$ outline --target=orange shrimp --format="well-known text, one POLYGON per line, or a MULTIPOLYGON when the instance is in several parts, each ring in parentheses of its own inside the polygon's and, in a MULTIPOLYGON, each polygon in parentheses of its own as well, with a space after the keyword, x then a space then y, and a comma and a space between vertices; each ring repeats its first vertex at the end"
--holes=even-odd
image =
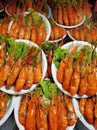
POLYGON ((36 26, 32 26, 31 37, 31 41, 34 41, 32 42, 37 43, 38 38, 37 40, 38 31, 36 26))
POLYGON ((7 97, 5 92, 0 91, 0 119, 2 119, 5 114, 5 113, 7 109, 7 97))
POLYGON ((26 89, 30 89, 33 83, 34 75, 34 70, 32 65, 28 64, 27 68, 28 67, 27 75, 27 79, 25 84, 23 88, 26 89))
POLYGON ((30 26, 31 25, 26 25, 24 33, 24 39, 29 40, 30 40, 31 33, 30 26))
POLYGON ((64 70, 66 65, 66 58, 63 58, 60 63, 57 73, 57 78, 58 82, 63 83, 64 70))
POLYGON ((64 90, 69 91, 70 87, 70 83, 73 71, 72 63, 72 59, 70 58, 68 58, 67 61, 67 63, 65 63, 66 68, 64 70, 63 82, 63 86, 64 90))
POLYGON ((86 1, 83 1, 83 7, 82 5, 84 13, 88 18, 90 16, 91 12, 91 10, 88 0, 84 0, 86 1))
POLYGON ((24 33, 25 31, 23 19, 25 17, 22 15, 20 15, 20 20, 19 18, 20 24, 19 22, 20 28, 20 30, 18 36, 19 39, 24 39, 24 33))
POLYGON ((27 79, 27 72, 28 70, 27 65, 24 65, 21 69, 19 73, 18 77, 16 81, 15 90, 17 92, 21 91, 21 88, 22 90, 27 79))
POLYGON ((94 70, 94 66, 91 62, 91 64, 88 68, 88 76, 87 74, 88 84, 89 84, 88 87, 87 94, 88 96, 92 96, 96 94, 97 90, 97 85, 96 74, 94 70))
POLYGON ((0 50, 0 67, 2 67, 3 66, 5 62, 6 52, 6 47, 2 47, 0 50))
POLYGON ((66 29, 61 27, 59 27, 59 29, 61 37, 63 37, 66 33, 66 29))
POLYGON ((8 75, 10 71, 11 67, 13 63, 13 58, 14 60, 13 55, 10 55, 7 62, 4 64, 5 65, 1 67, 0 70, 0 87, 2 87, 7 79, 8 77, 8 75))
POLYGON ((54 31, 54 36, 55 40, 60 39, 58 38, 62 37, 60 31, 60 27, 58 27, 55 23, 53 27, 54 31))
POLYGON ((19 108, 18 117, 20 123, 24 126, 25 126, 26 122, 26 116, 27 112, 28 104, 30 100, 30 96, 28 94, 24 94, 21 99, 19 108))
POLYGON ((77 8, 74 10, 76 11, 75 24, 76 24, 80 23, 83 19, 84 16, 82 8, 80 5, 77 5, 77 8))
POLYGON ((28 108, 26 114, 26 125, 25 126, 26 130, 36 130, 36 103, 35 98, 36 97, 32 96, 30 101, 28 105, 28 108))
POLYGON ((58 130, 65 130, 67 127, 68 122, 67 119, 67 110, 64 102, 62 98, 62 95, 59 95, 58 98, 58 130))
POLYGON ((39 100, 37 102, 36 115, 36 122, 37 130, 43 130, 41 129, 45 130, 48 130, 48 124, 47 120, 46 109, 44 105, 42 103, 41 98, 43 97, 40 97, 36 100, 39 100))
POLYGON ((69 26, 69 20, 67 10, 64 6, 63 9, 63 21, 64 25, 69 26))
POLYGON ((93 115, 94 108, 94 104, 92 98, 90 98, 86 100, 84 112, 85 117, 87 121, 91 124, 93 124, 93 120, 94 114, 93 115))
POLYGON ((58 14, 57 16, 58 12, 58 7, 54 7, 53 12, 54 20, 57 21, 58 21, 58 14))
POLYGON ((79 29, 78 28, 74 28, 73 31, 74 34, 73 35, 76 40, 80 40, 79 29))
POLYGON ((58 6, 57 19, 58 23, 63 25, 63 18, 62 9, 62 5, 58 5, 58 6))
POLYGON ((36 63, 36 64, 34 72, 34 78, 33 82, 36 83, 38 83, 42 78, 42 51, 39 56, 38 58, 37 56, 36 63))
POLYGON ((10 73, 7 80, 6 84, 6 88, 9 89, 15 82, 19 73, 21 66, 22 60, 23 59, 19 58, 18 59, 14 65, 12 67, 10 71, 10 73))
POLYGON ((65 101, 67 110, 67 114, 68 126, 72 126, 73 125, 77 122, 77 118, 74 108, 72 101, 72 98, 67 96, 65 96, 65 101))
POLYGON ((84 116, 85 110, 85 104, 87 99, 86 98, 82 98, 81 100, 80 98, 79 105, 79 109, 82 115, 83 114, 84 116))
POLYGON ((81 53, 78 60, 77 59, 77 63, 75 65, 73 73, 71 78, 70 85, 70 93, 71 95, 75 95, 77 92, 79 87, 80 81, 80 60, 82 60, 83 54, 83 52, 81 52, 81 53))
POLYGON ((92 41, 96 41, 96 37, 97 33, 96 35, 97 30, 96 32, 97 28, 92 26, 91 29, 92 41))
POLYGON ((97 128, 97 97, 95 97, 95 101, 94 108, 94 124, 93 124, 96 130, 97 128))
POLYGON ((51 102, 48 113, 49 123, 49 129, 52 130, 57 130, 58 126, 58 107, 57 98, 55 97, 53 97, 51 101, 51 102))
POLYGON ((88 89, 88 84, 89 86, 87 79, 87 74, 86 69, 82 69, 81 74, 81 80, 80 81, 78 94, 81 96, 83 96, 85 93, 86 95, 86 93, 88 89))
POLYGON ((46 40, 46 31, 44 23, 43 22, 40 26, 39 30, 38 31, 38 41, 37 42, 40 47, 40 44, 46 40))
POLYGON ((79 32, 80 40, 85 41, 85 32, 83 31, 84 29, 83 25, 79 27, 79 32))
POLYGON ((10 20, 9 16, 8 18, 6 18, 5 22, 0 26, 1 30, 1 34, 5 34, 5 36, 8 32, 8 27, 10 20))
POLYGON ((55 39, 55 35, 53 26, 55 25, 51 24, 51 32, 49 40, 54 40, 55 39))
POLYGON ((75 23, 74 19, 75 15, 74 9, 71 3, 68 3, 68 15, 69 21, 69 25, 71 25, 71 26, 75 24, 75 23))

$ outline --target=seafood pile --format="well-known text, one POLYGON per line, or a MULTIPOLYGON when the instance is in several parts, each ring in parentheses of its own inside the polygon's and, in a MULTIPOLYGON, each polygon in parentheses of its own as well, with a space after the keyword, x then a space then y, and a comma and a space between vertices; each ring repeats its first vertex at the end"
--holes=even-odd
POLYGON ((65 38, 67 33, 66 29, 59 26, 54 22, 53 21, 50 17, 49 21, 51 26, 51 33, 48 41, 51 42, 55 42, 60 41, 65 38))
MULTIPOLYGON (((6 42, 2 40, 4 43, 1 47, 0 52, 1 56, 0 57, 0 88, 6 87, 4 88, 8 89, 12 89, 10 88, 14 87, 14 91, 19 92, 23 89, 26 90, 31 88, 32 87, 33 89, 33 84, 37 84, 43 77, 44 74, 45 76, 43 65, 43 54, 42 50, 38 47, 34 45, 35 46, 30 45, 29 40, 27 45, 24 41, 18 41, 18 42, 11 38, 6 38, 6 42)), ((46 60, 45 62, 45 69, 46 67, 46 60)), ((45 60, 45 57, 44 58, 45 60)))
POLYGON ((97 24, 92 21, 92 19, 87 17, 84 24, 79 27, 75 28, 69 29, 69 36, 72 38, 70 39, 76 40, 87 41, 88 42, 97 41, 97 24))
POLYGON ((58 24, 63 25, 69 27, 67 26, 72 26, 77 25, 83 21, 84 17, 84 15, 89 16, 90 16, 91 12, 90 6, 88 2, 88 0, 84 1, 81 0, 77 1, 69 1, 71 0, 65 1, 60 1, 56 0, 56 1, 53 0, 51 3, 49 0, 49 4, 50 6, 52 11, 52 15, 54 19, 58 24))
POLYGON ((19 102, 19 104, 17 101, 17 107, 15 110, 15 118, 18 119, 19 122, 15 122, 18 124, 18 127, 24 130, 28 130, 33 128, 34 130, 38 130, 42 129, 51 130, 55 129, 57 130, 70 128, 74 127, 76 122, 77 122, 77 118, 72 101, 72 98, 68 96, 64 95, 60 92, 57 90, 57 86, 52 82, 49 80, 43 80, 40 84, 40 86, 39 86, 35 89, 33 93, 28 94, 24 95, 23 96, 18 98, 19 102), (48 90, 46 93, 47 88, 45 88, 45 86, 47 87, 48 85, 48 90), (17 113, 18 112, 18 116, 17 116, 16 112, 17 113), (22 128, 21 126, 22 124, 22 128), (18 110, 17 109, 18 107, 18 110))
MULTIPOLYGON (((71 96, 75 96, 73 95, 78 94, 80 96, 86 95, 91 96, 95 95, 97 92, 97 88, 96 67, 97 56, 96 58, 97 51, 96 53, 95 48, 93 50, 93 47, 86 43, 86 45, 82 45, 82 47, 79 40, 79 44, 80 45, 76 45, 77 42, 76 41, 74 46, 72 42, 68 43, 70 45, 67 49, 64 44, 64 48, 59 48, 55 51, 53 61, 57 69, 55 76, 56 76, 56 80, 62 85, 63 90, 67 91, 71 96), (57 57, 57 54, 60 53, 60 57, 57 57), (68 49, 69 47, 72 48, 71 51, 68 49)), ((54 71, 53 73, 53 79, 54 77, 54 71)))
POLYGON ((39 45, 46 40, 50 39, 49 38, 50 32, 50 25, 48 21, 43 15, 39 14, 34 11, 32 12, 25 12, 25 16, 23 13, 23 15, 19 15, 15 17, 14 16, 12 21, 10 17, 7 18, 1 26, 0 30, 0 34, 4 34, 9 35, 9 36, 14 38, 15 39, 23 39, 30 40, 34 42, 39 45))
POLYGON ((48 7, 46 1, 44 0, 40 1, 42 0, 32 0, 34 1, 30 0, 25 0, 27 1, 23 0, 19 0, 21 1, 15 0, 16 1, 12 0, 7 2, 7 6, 5 8, 6 13, 10 16, 16 14, 20 14, 20 15, 27 11, 29 11, 29 9, 33 9, 32 8, 39 13, 43 14, 45 17, 48 17, 49 11, 48 12, 48 7))

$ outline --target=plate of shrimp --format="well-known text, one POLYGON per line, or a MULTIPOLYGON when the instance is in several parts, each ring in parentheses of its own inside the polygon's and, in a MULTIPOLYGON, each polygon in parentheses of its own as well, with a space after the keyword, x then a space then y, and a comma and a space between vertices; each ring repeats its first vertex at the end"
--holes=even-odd
POLYGON ((54 128, 59 129, 60 127, 67 130, 73 130, 78 119, 72 102, 73 102, 71 97, 65 96, 63 100, 62 94, 61 94, 54 96, 50 99, 49 99, 43 95, 40 96, 39 91, 40 93, 41 88, 38 88, 38 93, 35 91, 31 94, 32 93, 28 94, 28 93, 24 95, 16 97, 16 107, 14 109, 14 114, 16 123, 19 129, 20 130, 24 130, 31 129, 36 130, 45 129, 50 130, 54 128))
POLYGON ((24 12, 24 15, 20 16, 22 15, 16 17, 14 20, 15 21, 11 21, 8 27, 8 32, 9 36, 13 37, 15 39, 23 39, 30 40, 40 46, 40 44, 44 43, 43 42, 48 40, 50 36, 51 31, 51 27, 50 24, 48 20, 43 14, 35 12, 35 11, 31 12, 24 12), (14 34, 13 32, 14 30, 14 34))
MULTIPOLYGON (((55 3, 55 7, 51 7, 51 17, 54 22, 59 26, 65 28, 74 28, 79 26, 83 24, 86 18, 82 9, 82 7, 77 7, 81 4, 79 3, 78 3, 75 5, 73 5, 72 1, 71 3, 67 1, 67 2, 62 1, 64 2, 62 3, 59 2, 55 3)), ((82 1, 77 1, 80 2, 82 1)))
MULTIPOLYGON (((12 39, 9 39, 10 43, 9 48, 7 46, 7 53, 9 52, 8 56, 8 60, 6 62, 6 56, 2 57, 2 62, 0 70, 0 77, 3 77, 1 78, 0 79, 0 90, 1 90, 7 93, 16 95, 18 94, 22 94, 27 93, 33 90, 37 85, 45 76, 47 69, 47 62, 45 54, 40 48, 39 46, 38 46, 34 43, 28 40, 24 40, 20 39, 16 40, 12 39), (4 63, 3 61, 4 59, 4 63), (26 87, 23 87, 24 86, 26 87)), ((5 50, 3 47, 2 54, 5 54, 6 48, 5 46, 5 50)))
POLYGON ((64 40, 67 35, 67 32, 65 28, 60 27, 54 22, 53 21, 50 17, 49 20, 51 27, 51 33, 48 41, 51 42, 58 42, 63 40, 63 38, 64 40))
POLYGON ((4 124, 7 119, 8 119, 12 112, 14 108, 14 105, 15 97, 11 95, 9 95, 2 91, 0 91, 0 126, 4 124))
POLYGON ((82 123, 89 129, 94 130, 96 130, 97 128, 97 97, 95 96, 94 96, 90 98, 83 98, 79 100, 75 99, 73 101, 74 107, 75 105, 75 110, 77 114, 77 115, 82 123))
POLYGON ((53 60, 51 67, 52 76, 59 89, 64 93, 70 96, 77 98, 82 98, 86 97, 86 98, 90 96, 94 96, 96 94, 97 90, 97 86, 96 71, 95 72, 96 67, 96 63, 97 57, 95 56, 97 51, 97 49, 92 45, 87 42, 81 41, 73 41, 68 43, 67 43, 60 48, 56 50, 54 55, 53 60))

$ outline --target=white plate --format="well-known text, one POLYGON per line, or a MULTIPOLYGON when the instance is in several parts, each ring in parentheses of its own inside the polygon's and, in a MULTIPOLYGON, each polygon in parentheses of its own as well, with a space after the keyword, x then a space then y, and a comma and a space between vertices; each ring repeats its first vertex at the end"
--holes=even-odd
MULTIPOLYGON (((17 96, 19 97, 16 97, 16 103, 14 109, 14 115, 16 123, 19 129, 20 130, 25 130, 25 127, 22 125, 20 123, 18 119, 18 113, 20 105, 20 102, 22 97, 21 96, 17 96)), ((70 126, 65 129, 67 130, 73 130, 76 124, 72 125, 74 126, 70 126)))
POLYGON ((5 11, 8 16, 12 16, 11 15, 7 10, 7 9, 9 5, 7 4, 5 7, 5 11))
POLYGON ((4 11, 4 8, 0 10, 0 13, 4 11))
POLYGON ((69 30, 67 30, 67 33, 70 38, 75 41, 76 39, 73 37, 71 35, 69 30))
MULTIPOLYGON (((89 97, 86 95, 80 96, 77 94, 76 94, 73 96, 67 91, 63 89, 62 84, 58 82, 56 75, 57 75, 57 69, 54 63, 52 61, 51 70, 53 79, 56 84, 61 91, 67 95, 72 96, 70 97, 81 98, 85 98, 89 97)), ((71 41, 73 42, 69 42, 63 45, 61 48, 68 49, 70 49, 71 52, 72 48, 73 47, 74 47, 78 45, 80 46, 78 47, 81 47, 85 45, 93 46, 87 42, 81 41, 71 41)))
MULTIPOLYGON (((70 28, 75 28, 82 25, 84 23, 86 16, 84 14, 83 19, 80 23, 76 24, 78 25, 68 26, 57 23, 54 19, 52 11, 51 12, 51 17, 52 19, 58 26, 69 29, 70 28)), ((51 8, 50 9, 51 11, 51 8)))
POLYGON ((59 42, 64 39, 67 35, 67 32, 64 36, 56 40, 49 40, 47 41, 51 43, 58 42, 59 42))
MULTIPOLYGON (((12 16, 13 15, 9 13, 7 9, 9 6, 9 5, 8 3, 5 7, 5 11, 8 16, 12 16)), ((16 14, 19 14, 19 10, 20 10, 18 7, 18 13, 16 14)))
POLYGON ((8 119, 12 112, 14 108, 15 98, 13 95, 10 100, 9 98, 9 100, 7 104, 7 108, 6 112, 4 116, 0 121, 0 126, 4 124, 7 119, 8 119))
POLYGON ((76 113, 81 122, 90 130, 95 130, 94 126, 90 124, 86 121, 84 117, 81 113, 79 109, 79 104, 77 99, 73 99, 73 102, 76 113))
MULTIPOLYGON (((49 22, 47 18, 43 15, 39 13, 36 13, 41 17, 42 17, 43 20, 45 24, 46 30, 46 37, 45 41, 48 41, 49 38, 51 33, 51 27, 49 22)), ((12 20, 9 24, 8 29, 8 34, 9 32, 11 27, 13 23, 13 22, 12 20)), ((29 13, 28 11, 24 13, 24 15, 28 15, 30 12, 29 13)))
MULTIPOLYGON (((31 88, 27 90, 22 89, 20 92, 16 92, 14 89, 14 86, 10 89, 9 90, 5 88, 7 87, 5 85, 2 87, 0 89, 1 90, 7 93, 16 95, 20 94, 24 94, 29 92, 33 90, 34 90, 34 89, 37 85, 38 84, 33 84, 31 88)), ((47 68, 47 61, 45 53, 42 51, 42 79, 40 80, 43 80, 46 74, 47 68)), ((28 45, 30 46, 34 46, 38 48, 38 47, 39 46, 34 43, 28 40, 19 39, 15 41, 20 42, 24 42, 28 45)))

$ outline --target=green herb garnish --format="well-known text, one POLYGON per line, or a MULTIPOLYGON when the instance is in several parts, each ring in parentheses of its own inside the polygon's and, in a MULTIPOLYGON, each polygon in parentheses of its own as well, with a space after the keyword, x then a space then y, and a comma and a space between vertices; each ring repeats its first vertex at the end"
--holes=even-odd
POLYGON ((61 58, 67 57, 65 56, 69 53, 68 49, 64 49, 59 47, 60 48, 57 48, 54 52, 54 56, 53 61, 56 67, 58 68, 61 60, 63 59, 61 58))
POLYGON ((51 99, 55 96, 56 96, 57 92, 58 94, 58 89, 55 83, 54 83, 49 80, 44 80, 40 82, 41 87, 42 85, 43 92, 46 98, 51 99))

